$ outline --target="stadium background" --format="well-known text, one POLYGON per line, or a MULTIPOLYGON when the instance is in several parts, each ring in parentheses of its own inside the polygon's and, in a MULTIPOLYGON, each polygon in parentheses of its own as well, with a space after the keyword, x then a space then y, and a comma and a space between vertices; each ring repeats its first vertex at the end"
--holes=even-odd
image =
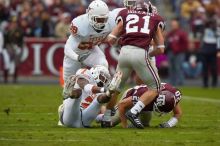
MULTIPOLYGON (((57 116, 57 107, 62 102, 61 93, 62 89, 59 84, 59 70, 62 65, 63 53, 63 47, 66 38, 60 38, 54 34, 55 27, 62 19, 63 10, 71 15, 71 19, 85 12, 86 7, 88 6, 89 0, 0 0, 0 22, 2 31, 7 30, 7 25, 10 21, 11 16, 15 16, 19 23, 28 21, 24 28, 20 27, 26 32, 25 37, 25 46, 22 58, 23 61, 19 71, 18 84, 13 84, 5 85, 2 81, 2 70, 0 70, 0 145, 156 145, 154 146, 163 145, 188 145, 192 146, 199 145, 206 145, 218 146, 220 143, 219 139, 220 133, 220 102, 219 98, 220 92, 219 88, 210 88, 206 89, 202 88, 202 81, 201 76, 195 79, 186 78, 185 86, 180 87, 183 93, 183 100, 180 102, 183 109, 183 116, 176 128, 168 129, 162 129, 154 128, 162 121, 168 120, 169 116, 161 117, 153 117, 152 127, 142 131, 134 129, 121 129, 120 126, 112 129, 101 129, 97 127, 90 129, 70 129, 57 126, 58 117, 57 116), (34 15, 40 14, 46 16, 50 32, 49 30, 41 25, 44 17, 38 17, 37 22, 33 21, 34 15), (61 1, 60 5, 55 3, 61 1)), ((159 10, 159 11, 167 20, 167 30, 170 29, 169 23, 170 19, 180 14, 181 2, 186 0, 152 0, 159 10)), ((111 72, 114 72, 117 58, 117 50, 109 48, 109 44, 102 44, 101 47, 105 52, 110 63, 111 72)), ((209 4, 206 13, 220 7, 216 4, 217 0, 201 0, 200 3, 203 2, 209 4)), ((122 6, 122 0, 107 0, 110 9, 122 6)), ((199 41, 191 37, 191 41, 197 45, 199 41)))

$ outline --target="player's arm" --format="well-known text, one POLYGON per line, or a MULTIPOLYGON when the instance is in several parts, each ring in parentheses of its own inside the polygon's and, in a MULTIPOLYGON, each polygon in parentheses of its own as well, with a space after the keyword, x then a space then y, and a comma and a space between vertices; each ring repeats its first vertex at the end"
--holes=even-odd
POLYGON ((82 47, 81 38, 78 33, 78 28, 72 23, 70 28, 71 34, 68 39, 65 45, 64 50, 64 54, 73 60, 81 62, 85 60, 90 54, 90 52, 79 55, 74 52, 75 47, 76 48, 79 48, 81 45, 82 47))
POLYGON ((162 33, 162 29, 159 25, 157 29, 157 30, 153 38, 154 42, 156 47, 150 52, 149 51, 149 56, 151 57, 156 56, 160 54, 163 54, 165 49, 164 40, 164 38, 162 33))
POLYGON ((182 115, 182 111, 179 102, 173 110, 173 117, 171 117, 168 121, 161 124, 160 125, 161 128, 170 128, 176 126, 182 115))
POLYGON ((119 102, 118 107, 119 114, 121 122, 123 128, 127 128, 127 119, 125 115, 125 114, 127 110, 128 109, 132 107, 133 105, 132 101, 132 97, 131 96, 129 97, 124 99, 119 102))
POLYGON ((108 35, 107 39, 107 43, 108 42, 112 45, 114 45, 116 42, 122 31, 123 27, 123 21, 120 21, 115 28, 113 28, 112 32, 108 35))
POLYGON ((79 55, 75 53, 73 49, 78 47, 78 46, 80 43, 80 39, 76 37, 71 35, 68 39, 65 45, 64 49, 64 53, 65 55, 73 60, 78 61, 78 59, 79 55))
POLYGON ((107 92, 105 91, 107 90, 103 87, 99 87, 88 83, 90 82, 84 78, 78 78, 77 83, 81 89, 90 94, 103 93, 107 92))

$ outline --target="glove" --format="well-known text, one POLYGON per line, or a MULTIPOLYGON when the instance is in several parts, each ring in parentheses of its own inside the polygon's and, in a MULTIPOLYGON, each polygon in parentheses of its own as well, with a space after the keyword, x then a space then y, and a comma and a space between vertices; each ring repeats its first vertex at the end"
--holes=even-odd
POLYGON ((116 72, 116 74, 114 74, 114 76, 109 85, 108 88, 109 91, 114 91, 118 89, 121 82, 122 74, 122 72, 116 72))
POLYGON ((159 128, 171 128, 171 126, 166 122, 159 124, 159 128))
POLYGON ((92 52, 87 52, 83 54, 81 54, 78 56, 78 60, 79 62, 83 62, 91 53, 92 52))

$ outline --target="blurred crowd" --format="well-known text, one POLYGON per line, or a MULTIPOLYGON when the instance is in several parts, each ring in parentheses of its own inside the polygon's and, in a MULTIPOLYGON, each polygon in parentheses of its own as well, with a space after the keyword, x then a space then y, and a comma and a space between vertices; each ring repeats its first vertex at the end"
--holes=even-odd
MULTIPOLYGON (((168 26, 169 26, 165 33, 166 37, 166 54, 161 56, 157 57, 159 70, 161 76, 169 77, 170 81, 173 85, 180 85, 184 84, 185 78, 194 78, 203 77, 203 86, 207 88, 210 73, 212 77, 212 85, 213 87, 217 86, 218 72, 217 66, 217 61, 220 56, 218 49, 220 49, 220 0, 166 0, 170 4, 174 17, 171 21, 169 16, 164 15, 168 26)), ((0 37, 4 39, 4 43, 4 47, 11 51, 10 57, 15 61, 17 66, 20 64, 16 57, 22 53, 22 43, 24 37, 47 37, 66 38, 69 34, 69 27, 71 20, 77 16, 86 12, 86 9, 92 0, 0 0, 0 37), (13 46, 9 44, 18 44, 13 46)), ((123 0, 104 0, 108 5, 110 10, 120 7, 123 7, 123 0)), ((169 11, 163 0, 159 0, 155 1, 151 1, 159 7, 163 6, 165 11, 169 11)), ((16 67, 15 69, 14 81, 16 82, 16 67)), ((0 53, 5 54, 4 50, 0 50, 0 53)), ((5 61, 9 60, 6 54, 5 61)), ((4 75, 7 76, 7 71, 4 75)))
POLYGON ((168 24, 170 28, 166 34, 167 49, 166 53, 167 61, 162 68, 168 68, 167 73, 169 77, 170 81, 173 85, 183 85, 186 78, 197 78, 202 76, 203 86, 206 87, 210 86, 209 81, 210 74, 212 78, 211 86, 216 88, 218 81, 218 58, 220 58, 220 0, 171 0, 169 1, 172 5, 172 13, 174 18, 169 21, 168 24))
MULTIPOLYGON (((91 0, 0 0, 0 24, 1 30, 7 30, 8 24, 12 21, 17 21, 18 24, 23 31, 25 36, 34 37, 61 37, 61 38, 65 37, 69 34, 67 27, 69 27, 70 21, 77 16, 81 14, 85 13, 87 7, 91 0)), ((117 7, 121 7, 123 1, 115 0, 107 0, 108 5, 112 9, 117 7)))

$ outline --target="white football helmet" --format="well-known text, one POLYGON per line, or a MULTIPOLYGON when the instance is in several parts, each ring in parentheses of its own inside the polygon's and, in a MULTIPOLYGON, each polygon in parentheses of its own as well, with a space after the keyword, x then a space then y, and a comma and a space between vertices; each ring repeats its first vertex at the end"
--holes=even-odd
POLYGON ((102 87, 103 87, 107 84, 108 84, 111 77, 108 69, 104 66, 100 65, 97 65, 93 67, 90 69, 90 72, 92 76, 97 84, 97 86, 102 87))
POLYGON ((124 7, 131 8, 135 6, 136 6, 136 0, 125 0, 123 1, 124 3, 124 7))
POLYGON ((97 30, 103 30, 105 26, 105 25, 107 22, 109 15, 109 9, 106 3, 101 0, 96 0, 92 1, 88 7, 87 11, 90 25, 92 25, 93 28, 97 30))

